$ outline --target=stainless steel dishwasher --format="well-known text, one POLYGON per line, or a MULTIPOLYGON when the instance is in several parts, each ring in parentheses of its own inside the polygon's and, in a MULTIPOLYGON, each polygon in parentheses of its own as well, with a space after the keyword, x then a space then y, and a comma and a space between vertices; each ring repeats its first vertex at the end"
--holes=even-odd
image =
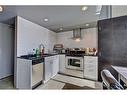
POLYGON ((32 60, 32 89, 36 88, 38 86, 43 83, 43 78, 44 74, 43 76, 44 67, 43 64, 44 66, 44 59, 42 58, 40 59, 32 60))

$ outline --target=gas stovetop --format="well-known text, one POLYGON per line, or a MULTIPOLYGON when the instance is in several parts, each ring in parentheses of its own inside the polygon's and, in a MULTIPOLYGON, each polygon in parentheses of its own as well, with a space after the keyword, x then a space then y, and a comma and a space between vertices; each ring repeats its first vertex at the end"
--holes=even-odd
POLYGON ((71 56, 78 57, 82 57, 86 55, 84 54, 66 54, 66 56, 71 56))
POLYGON ((72 56, 81 57, 85 55, 85 50, 77 48, 75 49, 70 49, 66 52, 66 56, 72 56))

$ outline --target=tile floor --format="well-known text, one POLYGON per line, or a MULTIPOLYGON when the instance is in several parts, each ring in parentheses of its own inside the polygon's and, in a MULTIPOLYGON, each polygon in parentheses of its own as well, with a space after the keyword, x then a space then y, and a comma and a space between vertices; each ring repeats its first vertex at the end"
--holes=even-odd
POLYGON ((10 89, 14 89, 13 82, 14 78, 13 80, 13 76, 10 76, 6 78, 0 80, 0 89, 5 90, 3 89, 7 90, 10 89))
POLYGON ((83 78, 83 71, 76 70, 70 69, 66 69, 63 71, 61 72, 68 75, 71 75, 77 77, 83 78))
POLYGON ((81 87, 87 86, 95 89, 102 89, 102 83, 89 80, 77 78, 69 76, 58 74, 54 77, 53 78, 53 79, 61 82, 73 84, 81 87))
MULTIPOLYGON (((36 90, 50 89, 50 90, 53 89, 59 90, 63 88, 65 85, 67 83, 75 85, 82 87, 86 86, 94 89, 102 89, 102 84, 101 83, 89 80, 77 78, 72 77, 59 74, 58 74, 50 80, 45 84, 43 84, 37 87, 35 90, 38 89, 36 90)), ((9 77, 8 77, 4 79, 0 80, 0 89, 2 89, 9 90, 7 89, 11 90, 9 89, 15 89, 13 85, 13 76, 9 77)))
POLYGON ((102 89, 102 83, 89 80, 77 78, 69 76, 58 74, 57 75, 47 82, 46 84, 42 85, 41 85, 35 89, 40 89, 38 90, 43 89, 62 89, 65 85, 67 83, 75 85, 81 87, 81 88, 86 86, 87 87, 91 88, 93 90, 94 89, 98 89, 98 90, 102 89))
POLYGON ((43 85, 38 86, 36 89, 36 90, 47 89, 48 90, 49 89, 50 90, 55 89, 59 90, 63 88, 65 84, 65 83, 60 82, 50 79, 52 80, 50 80, 46 83, 43 85))

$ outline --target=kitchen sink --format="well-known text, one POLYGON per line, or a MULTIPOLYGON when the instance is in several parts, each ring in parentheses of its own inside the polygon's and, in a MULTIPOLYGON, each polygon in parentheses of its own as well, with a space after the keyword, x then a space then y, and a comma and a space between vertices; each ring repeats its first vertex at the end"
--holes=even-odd
POLYGON ((40 58, 51 56, 55 54, 50 54, 46 53, 42 55, 25 55, 19 57, 21 58, 28 59, 32 60, 30 59, 42 59, 40 58))

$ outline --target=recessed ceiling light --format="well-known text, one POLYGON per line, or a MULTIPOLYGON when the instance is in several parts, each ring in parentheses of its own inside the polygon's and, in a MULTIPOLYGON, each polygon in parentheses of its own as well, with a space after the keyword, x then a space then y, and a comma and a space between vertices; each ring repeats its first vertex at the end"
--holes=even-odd
POLYGON ((83 6, 82 9, 82 11, 85 11, 89 8, 87 6, 83 6))
POLYGON ((89 26, 89 24, 85 24, 85 26, 89 26))
POLYGON ((3 8, 4 7, 0 6, 0 12, 3 12, 3 8))
POLYGON ((64 28, 60 28, 61 32, 63 29, 64 28))
POLYGON ((44 17, 44 21, 47 22, 48 22, 49 19, 45 18, 44 17))

